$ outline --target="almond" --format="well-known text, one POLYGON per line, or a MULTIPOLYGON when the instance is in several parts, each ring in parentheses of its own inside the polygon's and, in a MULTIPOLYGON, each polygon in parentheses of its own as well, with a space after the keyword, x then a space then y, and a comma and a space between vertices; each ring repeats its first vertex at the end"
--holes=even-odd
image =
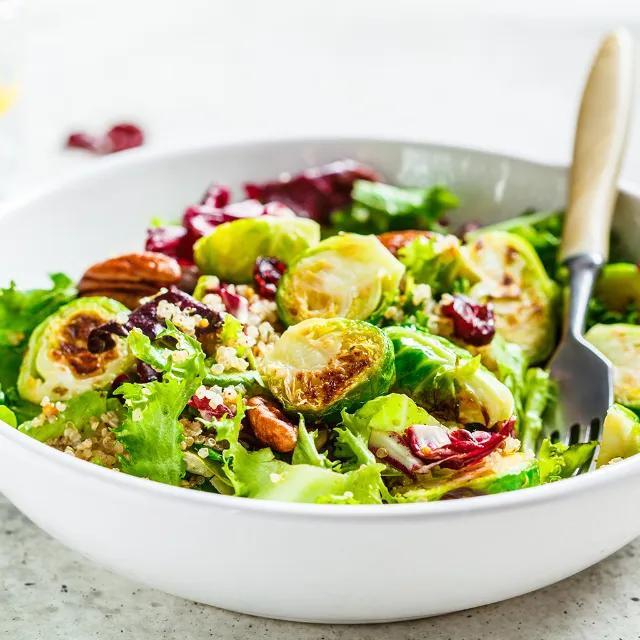
POLYGON ((142 252, 119 256, 94 265, 88 269, 82 277, 78 285, 78 289, 81 296, 105 296, 118 300, 131 309, 136 308, 140 303, 140 299, 157 293, 160 289, 178 284, 182 276, 181 268, 176 260, 163 254, 152 252, 142 252))

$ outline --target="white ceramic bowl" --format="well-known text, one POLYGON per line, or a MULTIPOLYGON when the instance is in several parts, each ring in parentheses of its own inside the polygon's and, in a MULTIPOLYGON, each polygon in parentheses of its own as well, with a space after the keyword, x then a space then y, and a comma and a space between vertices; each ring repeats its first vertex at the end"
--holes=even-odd
MULTIPOLYGON (((171 487, 109 471, 57 452, 0 423, 0 488, 21 511, 58 540, 104 567, 172 594, 237 611, 283 619, 324 622, 378 622, 429 616, 489 603, 531 591, 567 577, 605 558, 640 534, 640 455, 587 476, 511 493, 439 503, 377 506, 302 505, 231 498, 171 487)), ((238 189, 243 180, 258 180, 344 157, 357 158, 383 171, 392 182, 410 185, 446 184, 462 197, 463 205, 454 219, 498 220, 517 214, 527 207, 548 208, 563 206, 565 170, 486 153, 414 143, 368 140, 274 142, 205 148, 168 154, 133 152, 97 163, 94 171, 10 205, 0 220, 0 283, 15 279, 22 285, 44 284, 46 272, 62 270, 76 277, 91 264, 112 254, 142 249, 146 225, 153 215, 176 219, 213 179, 238 189)), ((615 224, 629 247, 640 246, 640 198, 627 190, 620 202, 615 224)))

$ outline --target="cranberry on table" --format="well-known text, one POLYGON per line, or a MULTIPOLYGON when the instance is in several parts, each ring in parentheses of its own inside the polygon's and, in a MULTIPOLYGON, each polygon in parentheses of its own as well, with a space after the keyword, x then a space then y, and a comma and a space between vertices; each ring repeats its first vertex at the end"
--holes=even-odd
POLYGON ((104 136, 95 136, 82 132, 73 132, 68 136, 66 144, 67 148, 83 149, 99 155, 104 155, 114 153, 141 146, 144 142, 144 135, 142 130, 137 125, 129 123, 119 123, 110 128, 104 136))

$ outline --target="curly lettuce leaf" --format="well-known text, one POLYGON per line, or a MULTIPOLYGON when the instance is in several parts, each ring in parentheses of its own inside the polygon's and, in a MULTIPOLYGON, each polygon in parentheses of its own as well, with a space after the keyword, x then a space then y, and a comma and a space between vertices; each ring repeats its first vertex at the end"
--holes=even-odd
POLYGON ((52 287, 48 289, 18 290, 13 281, 8 288, 0 289, 0 385, 5 389, 9 389, 15 385, 23 355, 31 332, 44 320, 60 307, 76 297, 77 291, 71 280, 62 273, 51 274, 52 287))
POLYGON ((459 206, 459 199, 444 187, 438 186, 427 188, 403 188, 382 183, 359 180, 354 183, 352 194, 353 203, 350 208, 336 212, 331 215, 332 226, 339 230, 364 234, 373 233, 377 234, 392 230, 416 229, 435 230, 440 228, 437 222, 446 212, 459 206))
POLYGON ((428 412, 420 407, 406 395, 400 394, 389 394, 374 399, 368 402, 356 412, 351 414, 343 411, 341 415, 342 420, 338 427, 333 429, 335 436, 335 453, 336 457, 349 460, 342 468, 346 469, 353 468, 363 465, 375 464, 376 460, 374 454, 369 450, 368 445, 372 430, 403 432, 410 426, 420 424, 439 424, 428 412))
POLYGON ((601 299, 595 295, 590 298, 588 305, 587 312, 586 328, 590 328, 597 324, 629 324, 634 325, 639 324, 640 317, 637 306, 635 302, 630 303, 624 311, 618 311, 610 309, 601 299))
POLYGON ((540 368, 528 368, 528 362, 525 354, 521 347, 505 340, 497 334, 491 343, 490 356, 495 362, 498 377, 509 389, 513 395, 515 409, 518 419, 516 427, 518 436, 522 444, 522 449, 526 451, 535 451, 542 428, 542 416, 553 396, 552 384, 548 372, 540 368))
POLYGON ((256 370, 250 370, 243 372, 227 372, 220 374, 212 374, 210 371, 211 365, 215 363, 208 358, 206 365, 208 371, 202 383, 208 386, 219 386, 223 388, 230 386, 235 386, 242 385, 249 395, 259 395, 265 393, 265 385, 258 371, 256 370))
POLYGON ((553 382, 550 378, 548 371, 536 367, 529 369, 526 373, 522 405, 518 430, 518 435, 524 451, 535 451, 543 426, 543 414, 554 397, 553 382))
POLYGON ((549 439, 544 439, 537 456, 541 484, 552 482, 570 477, 579 469, 590 462, 598 445, 597 440, 586 443, 580 443, 569 446, 559 443, 552 444, 549 439))
POLYGON ((430 286, 434 294, 457 292, 468 287, 468 280, 458 277, 461 265, 458 239, 453 236, 445 236, 438 234, 430 238, 422 236, 400 249, 397 257, 406 268, 407 280, 407 289, 411 289, 415 284, 426 284, 430 286))
POLYGON ((41 409, 40 405, 29 402, 20 397, 15 387, 10 388, 4 393, 0 384, 0 404, 13 412, 19 425, 36 417, 41 414, 41 409))
POLYGON ((292 455, 292 465, 307 464, 329 469, 333 468, 336 464, 329 460, 326 454, 318 452, 315 442, 318 433, 317 431, 309 432, 305 426, 304 417, 299 416, 298 437, 297 443, 292 455))
MULTIPOLYGON (((311 451, 313 443, 311 434, 300 434, 307 442, 301 446, 296 465, 277 459, 269 448, 250 452, 238 441, 245 409, 241 405, 236 416, 214 422, 217 441, 226 441, 229 447, 223 452, 225 474, 234 489, 234 495, 248 498, 307 503, 343 503, 376 504, 381 503, 385 488, 380 475, 385 466, 376 464, 346 473, 339 473, 319 464, 321 460, 315 457, 311 451)), ((306 430, 301 422, 301 429, 306 430)))
POLYGON ((67 426, 71 423, 80 433, 87 433, 92 418, 100 418, 108 409, 107 393, 103 391, 88 391, 64 402, 65 409, 59 413, 53 421, 49 422, 43 414, 20 425, 18 430, 41 442, 45 442, 62 436, 67 426))
POLYGON ((122 443, 129 456, 120 459, 122 470, 126 473, 177 486, 186 471, 180 444, 183 438, 183 431, 179 418, 187 403, 201 384, 205 375, 205 356, 199 343, 194 339, 185 335, 168 322, 167 329, 163 330, 153 342, 139 331, 132 331, 128 338, 129 345, 135 356, 163 373, 162 380, 141 384, 126 383, 115 391, 125 399, 126 415, 121 426, 114 430, 118 441, 122 443))
POLYGON ((18 426, 17 418, 15 413, 5 405, 0 405, 0 420, 6 423, 15 428, 18 426))

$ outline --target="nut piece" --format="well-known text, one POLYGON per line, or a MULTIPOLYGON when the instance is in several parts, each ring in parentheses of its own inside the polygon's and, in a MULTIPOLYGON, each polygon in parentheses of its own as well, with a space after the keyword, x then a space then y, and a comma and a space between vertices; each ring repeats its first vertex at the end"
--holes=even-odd
POLYGON ((106 296, 119 301, 131 309, 138 307, 142 298, 156 294, 162 288, 177 284, 180 280, 182 275, 181 267, 176 260, 163 254, 152 252, 143 252, 119 256, 94 265, 88 269, 82 277, 78 285, 79 296, 106 296))
POLYGON ((377 236, 377 237, 388 250, 396 257, 400 249, 411 243, 419 237, 423 237, 430 238, 434 236, 434 233, 429 231, 415 230, 408 230, 404 231, 392 231, 383 233, 377 236))
POLYGON ((297 442, 297 429, 274 403, 261 396, 254 396, 247 401, 248 417, 256 437, 261 443, 270 447, 277 452, 288 453, 294 450, 297 442))

